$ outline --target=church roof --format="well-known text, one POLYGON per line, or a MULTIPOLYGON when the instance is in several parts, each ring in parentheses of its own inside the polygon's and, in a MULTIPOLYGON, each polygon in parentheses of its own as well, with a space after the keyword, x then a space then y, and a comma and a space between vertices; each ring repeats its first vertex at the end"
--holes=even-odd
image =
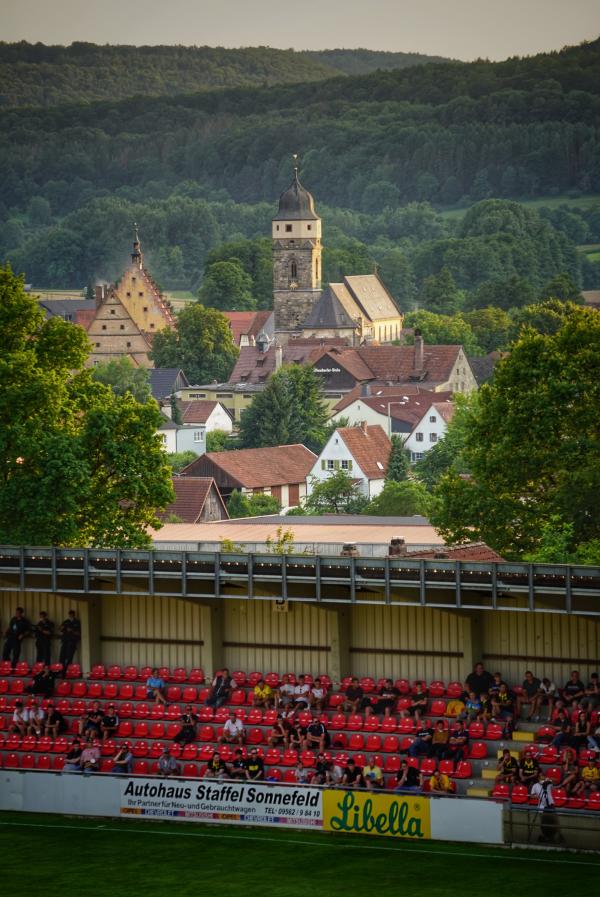
POLYGON ((323 292, 303 325, 304 329, 358 328, 358 324, 348 312, 336 294, 328 287, 323 292))
POLYGON ((362 308, 369 319, 373 321, 398 317, 400 312, 393 299, 378 276, 374 274, 368 275, 344 276, 344 283, 357 303, 362 308))
POLYGON ((314 207, 314 200, 312 196, 302 185, 299 180, 297 168, 294 171, 294 177, 290 186, 280 195, 278 211, 273 220, 318 220, 319 216, 316 213, 314 207))

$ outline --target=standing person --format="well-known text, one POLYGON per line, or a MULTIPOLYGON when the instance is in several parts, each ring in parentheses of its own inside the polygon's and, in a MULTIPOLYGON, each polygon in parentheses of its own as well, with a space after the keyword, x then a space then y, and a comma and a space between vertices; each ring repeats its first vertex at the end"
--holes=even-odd
POLYGON ((6 661, 12 660, 13 671, 19 659, 23 640, 31 631, 31 623, 25 616, 24 609, 20 606, 15 609, 15 614, 11 619, 5 633, 5 642, 2 659, 6 661))
POLYGON ((39 619, 34 628, 35 641, 36 647, 36 662, 42 663, 49 666, 51 662, 51 641, 54 631, 54 623, 49 619, 46 611, 40 611, 39 619))
POLYGON ((228 702, 232 687, 232 681, 228 669, 225 668, 216 674, 212 682, 211 690, 206 700, 206 705, 217 709, 228 702))
POLYGON ((516 715, 518 720, 521 716, 523 706, 527 705, 529 709, 526 720, 530 721, 535 717, 539 717, 539 708, 542 696, 541 687, 541 680, 533 675, 532 671, 527 670, 522 685, 522 693, 516 697, 516 715))
POLYGON ((562 841, 560 833, 554 800, 551 780, 545 777, 543 773, 539 773, 538 782, 534 784, 531 790, 531 795, 537 799, 537 808, 540 815, 541 833, 537 840, 542 843, 554 842, 555 839, 562 841))
POLYGON ((73 661, 74 656, 81 638, 81 622, 77 619, 75 610, 71 609, 68 613, 68 618, 64 620, 60 627, 61 639, 61 647, 59 661, 62 666, 63 674, 64 679, 68 667, 73 661))

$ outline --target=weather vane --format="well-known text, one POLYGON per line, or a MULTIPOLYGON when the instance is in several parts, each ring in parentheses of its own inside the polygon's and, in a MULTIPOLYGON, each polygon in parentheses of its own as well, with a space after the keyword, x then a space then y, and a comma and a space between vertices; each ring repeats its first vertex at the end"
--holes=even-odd
POLYGON ((294 165, 293 169, 296 176, 298 175, 299 168, 298 163, 299 156, 295 152, 292 156, 294 165))

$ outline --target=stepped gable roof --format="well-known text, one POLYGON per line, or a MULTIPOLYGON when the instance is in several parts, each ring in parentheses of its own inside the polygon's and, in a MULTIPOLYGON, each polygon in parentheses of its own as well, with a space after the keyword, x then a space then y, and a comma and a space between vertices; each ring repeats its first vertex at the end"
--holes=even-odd
POLYGON ((474 562, 504 562, 504 558, 483 542, 478 542, 474 543, 470 543, 460 546, 444 546, 441 548, 422 550, 412 552, 408 552, 406 556, 412 558, 460 560, 466 560, 474 562))
POLYGON ((332 289, 328 287, 322 293, 302 327, 306 329, 333 329, 352 328, 357 329, 359 325, 355 319, 347 312, 345 307, 332 289))
POLYGON ((380 425, 364 425, 356 427, 341 428, 336 431, 343 440, 346 446, 365 475, 370 479, 384 479, 387 470, 391 446, 390 440, 380 425))
POLYGON ((293 180, 288 188, 280 195, 278 211, 273 220, 318 220, 319 216, 316 213, 314 207, 314 200, 311 194, 303 186, 299 180, 297 167, 295 168, 293 180))
POLYGON ((172 481, 176 497, 174 501, 162 512, 158 514, 159 519, 167 520, 171 514, 180 518, 182 523, 196 523, 199 519, 211 490, 214 489, 222 506, 222 512, 223 518, 228 518, 226 507, 214 479, 210 477, 174 477, 172 481))
POLYGON ((154 368, 149 370, 149 380, 152 396, 157 400, 172 395, 176 388, 177 379, 181 378, 185 381, 183 385, 188 386, 190 385, 182 370, 177 368, 154 368))
MULTIPOLYGON (((255 384, 264 383, 275 370, 276 364, 276 347, 272 344, 266 352, 261 352, 257 346, 242 347, 234 368, 229 378, 228 385, 243 384, 255 384)), ((292 340, 282 349, 282 364, 312 364, 327 351, 327 343, 315 340, 292 340)))
POLYGON ((398 317, 401 313, 392 297, 376 273, 367 275, 345 276, 344 283, 354 299, 370 320, 374 321, 398 317))
POLYGON ((241 487, 251 489, 304 482, 318 456, 301 444, 279 446, 206 453, 193 461, 182 471, 182 476, 195 475, 196 471, 212 468, 222 471, 228 479, 241 487))
POLYGON ((206 424, 211 414, 220 403, 216 401, 206 400, 190 400, 186 401, 178 402, 181 413, 182 421, 183 425, 200 424, 206 424))

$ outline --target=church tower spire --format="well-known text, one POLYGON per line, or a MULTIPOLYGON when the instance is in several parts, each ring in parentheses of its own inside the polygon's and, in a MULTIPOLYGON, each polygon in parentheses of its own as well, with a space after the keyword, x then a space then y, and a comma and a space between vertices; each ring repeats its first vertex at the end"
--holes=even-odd
POLYGON ((298 330, 320 296, 321 288, 321 219, 316 212, 313 196, 302 185, 299 178, 298 156, 293 155, 293 178, 291 184, 280 196, 278 210, 272 222, 275 329, 280 332, 298 330))
POLYGON ((132 263, 141 269, 143 266, 143 258, 141 248, 141 244, 138 231, 138 226, 135 221, 133 225, 134 231, 133 247, 131 255, 132 263))

